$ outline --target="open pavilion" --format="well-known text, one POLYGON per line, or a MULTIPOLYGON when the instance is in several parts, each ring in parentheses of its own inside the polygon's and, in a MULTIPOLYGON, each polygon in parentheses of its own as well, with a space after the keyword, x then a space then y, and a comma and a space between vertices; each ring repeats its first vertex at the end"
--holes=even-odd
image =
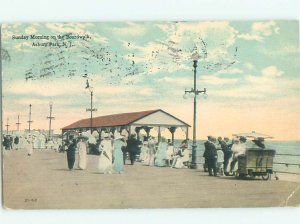
POLYGON ((80 133, 90 130, 98 132, 101 139, 101 135, 102 131, 115 133, 113 132, 117 130, 117 131, 121 132, 125 129, 129 134, 136 133, 139 140, 140 136, 139 134, 142 129, 146 132, 147 137, 149 137, 151 129, 156 129, 158 134, 158 140, 160 143, 162 129, 167 128, 170 132, 172 136, 172 141, 174 141, 174 134, 177 129, 180 128, 186 133, 186 139, 188 139, 188 128, 191 126, 178 118, 160 109, 155 109, 157 110, 152 110, 136 112, 124 113, 101 116, 92 118, 92 122, 90 118, 80 120, 73 123, 67 126, 62 128, 62 134, 63 134, 69 131, 74 131, 80 133))

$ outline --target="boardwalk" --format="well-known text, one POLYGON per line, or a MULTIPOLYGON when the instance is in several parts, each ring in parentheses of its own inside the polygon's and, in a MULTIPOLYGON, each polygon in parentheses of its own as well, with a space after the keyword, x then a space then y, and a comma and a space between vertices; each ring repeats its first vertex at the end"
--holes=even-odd
POLYGON ((105 175, 97 173, 97 166, 98 156, 88 155, 88 170, 80 170, 68 171, 65 154, 46 151, 35 151, 31 157, 26 156, 25 150, 7 152, 4 156, 4 201, 5 207, 19 209, 56 208, 180 208, 225 207, 237 207, 300 206, 300 183, 287 181, 237 180, 232 177, 217 178, 208 176, 201 170, 179 169, 148 167, 138 164, 132 166, 126 165, 124 174, 105 175))

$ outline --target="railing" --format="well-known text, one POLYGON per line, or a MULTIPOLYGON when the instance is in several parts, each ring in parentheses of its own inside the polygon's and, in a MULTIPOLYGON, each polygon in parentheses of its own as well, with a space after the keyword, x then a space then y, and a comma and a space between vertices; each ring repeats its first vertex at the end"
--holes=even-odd
MULTIPOLYGON (((284 165, 287 167, 291 166, 295 166, 300 168, 300 163, 296 163, 284 162, 275 162, 277 161, 273 162, 273 164, 284 165)), ((280 153, 276 153, 276 156, 285 156, 300 157, 300 155, 298 154, 291 154, 285 153, 287 154, 280 153)), ((298 172, 284 171, 280 171, 276 170, 273 172, 280 173, 295 174, 296 174, 300 175, 300 171, 298 174, 298 172)))
MULTIPOLYGON (((285 165, 285 167, 294 166, 298 167, 300 168, 300 163, 294 163, 290 162, 292 163, 286 162, 278 162, 274 161, 273 163, 274 165, 276 164, 281 165, 285 165)), ((274 172, 279 173, 296 174, 300 175, 300 169, 299 171, 299 172, 286 171, 274 170, 274 172)), ((298 154, 288 154, 276 153, 275 157, 276 156, 291 156, 300 157, 300 155, 298 154)), ((204 163, 205 162, 200 160, 202 160, 200 155, 197 156, 198 158, 196 163, 199 165, 203 165, 204 163)))

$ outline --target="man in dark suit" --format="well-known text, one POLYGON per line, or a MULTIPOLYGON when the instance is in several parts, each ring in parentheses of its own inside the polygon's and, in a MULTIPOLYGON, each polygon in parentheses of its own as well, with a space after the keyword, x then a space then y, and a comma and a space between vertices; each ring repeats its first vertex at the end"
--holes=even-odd
POLYGON ((224 170, 225 172, 223 173, 227 176, 229 176, 228 168, 227 168, 229 161, 230 157, 231 159, 232 153, 230 146, 225 143, 229 141, 229 139, 225 137, 224 140, 224 142, 222 139, 218 139, 219 143, 224 154, 224 170))
POLYGON ((207 161, 208 157, 208 147, 210 139, 211 141, 211 136, 207 136, 208 138, 208 139, 204 144, 205 150, 203 154, 204 159, 205 161, 203 165, 204 171, 205 172, 209 171, 208 170, 208 165, 207 167, 208 163, 208 159, 207 161))
POLYGON ((70 142, 68 143, 67 154, 68 167, 70 171, 73 170, 74 165, 75 161, 75 156, 77 144, 77 142, 75 138, 70 138, 70 142))
POLYGON ((132 165, 133 165, 136 157, 137 151, 138 153, 139 142, 136 138, 136 134, 132 134, 129 138, 127 142, 127 150, 129 153, 131 164, 132 165))
POLYGON ((207 141, 204 143, 205 147, 205 151, 203 155, 207 163, 208 170, 209 174, 209 176, 217 176, 217 169, 216 165, 217 159, 217 151, 216 147, 214 143, 216 142, 216 138, 211 136, 208 136, 208 141, 207 141))

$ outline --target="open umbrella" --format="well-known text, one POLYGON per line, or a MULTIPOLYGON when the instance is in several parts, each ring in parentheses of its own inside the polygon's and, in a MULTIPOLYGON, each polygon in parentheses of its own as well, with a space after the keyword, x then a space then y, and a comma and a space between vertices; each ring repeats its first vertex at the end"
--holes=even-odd
POLYGON ((261 138, 265 139, 269 138, 273 138, 274 137, 264 134, 258 133, 254 131, 253 131, 249 133, 245 133, 233 134, 233 136, 241 137, 239 136, 241 136, 253 138, 258 139, 256 138, 261 138))

